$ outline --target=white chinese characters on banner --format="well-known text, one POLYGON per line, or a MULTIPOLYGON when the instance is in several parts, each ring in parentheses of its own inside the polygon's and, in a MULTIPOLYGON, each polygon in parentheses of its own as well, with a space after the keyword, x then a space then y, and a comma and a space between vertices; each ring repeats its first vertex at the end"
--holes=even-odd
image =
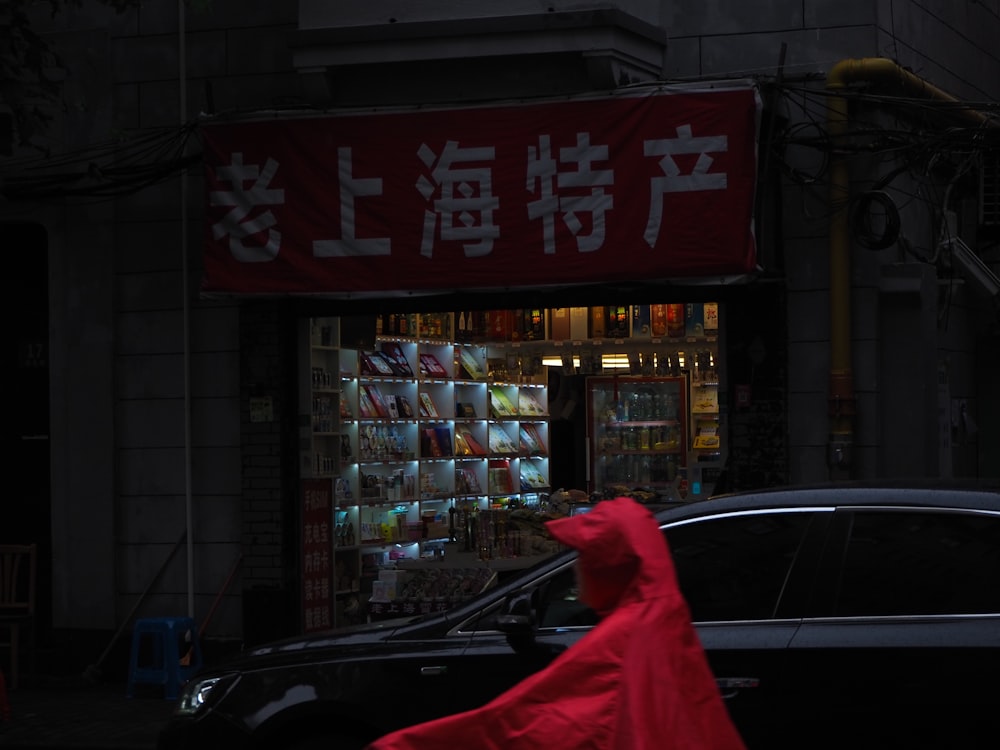
POLYGON ((421 174, 416 187, 425 200, 433 205, 433 210, 426 210, 424 216, 424 229, 421 244, 421 255, 432 258, 439 220, 441 240, 462 241, 466 257, 478 257, 487 255, 492 251, 493 241, 499 234, 499 228, 493 224, 493 214, 499 206, 499 201, 492 193, 492 174, 490 168, 482 167, 458 169, 452 166, 458 161, 493 161, 495 152, 491 147, 461 148, 457 142, 448 140, 439 159, 427 144, 421 145, 417 156, 431 170, 430 177, 421 174))
POLYGON ((726 136, 692 137, 691 125, 682 125, 677 128, 678 139, 649 140, 644 143, 644 155, 649 156, 663 156, 659 163, 664 175, 653 179, 650 197, 650 208, 644 237, 649 247, 655 247, 662 225, 663 194, 673 192, 688 192, 712 190, 725 190, 727 186, 727 176, 725 172, 708 174, 713 159, 707 154, 711 152, 724 152, 729 148, 726 136), (683 174, 673 156, 682 154, 699 155, 689 176, 683 174))
POLYGON ((613 207, 613 199, 600 186, 612 186, 614 181, 614 170, 593 170, 593 161, 608 161, 608 149, 607 145, 591 146, 589 132, 577 133, 577 146, 560 148, 558 162, 551 157, 550 135, 540 135, 538 147, 530 146, 528 150, 527 175, 527 191, 541 196, 527 204, 528 217, 532 219, 542 218, 544 252, 551 255, 556 252, 554 223, 557 212, 561 212, 561 218, 576 239, 578 252, 591 252, 603 246, 605 235, 605 213, 613 207), (581 236, 583 225, 579 218, 580 213, 590 214, 592 228, 590 234, 581 236), (583 188, 592 188, 586 195, 572 194, 562 195, 562 189, 583 188), (577 165, 573 170, 559 170, 559 163, 577 165), (558 196, 553 193, 553 179, 560 192, 558 196))
POLYGON ((383 181, 380 177, 366 178, 355 177, 353 171, 352 148, 341 146, 338 150, 338 175, 340 218, 340 238, 336 240, 322 239, 313 241, 313 253, 317 257, 382 256, 391 254, 391 238, 357 238, 356 233, 357 199, 382 194, 383 181))
POLYGON ((227 206, 232 208, 223 218, 212 226, 213 236, 218 239, 228 236, 230 250, 234 258, 242 262, 253 263, 270 261, 277 257, 281 244, 281 232, 273 227, 278 223, 270 209, 250 218, 251 209, 262 206, 283 204, 285 199, 284 190, 268 188, 279 166, 273 159, 268 159, 262 171, 255 165, 243 165, 243 153, 232 153, 230 166, 217 168, 218 180, 230 182, 231 189, 211 191, 208 198, 210 206, 227 206), (244 244, 244 240, 266 232, 266 241, 263 245, 244 244), (252 182, 249 188, 245 187, 246 182, 252 182))
MULTIPOLYGON (((555 219, 557 214, 576 239, 578 252, 592 252, 604 244, 606 214, 613 209, 613 199, 602 186, 614 186, 614 169, 594 169, 594 161, 608 162, 608 146, 590 144, 590 133, 579 132, 576 146, 559 148, 559 160, 551 158, 550 135, 539 136, 539 146, 527 149, 526 189, 539 197, 526 203, 527 217, 543 223, 543 253, 555 254, 555 219), (580 214, 590 215, 590 233, 584 236, 580 214), (560 169, 560 165, 575 165, 574 169, 560 169), (589 192, 581 194, 579 188, 589 188, 589 192)), ((461 241, 467 258, 488 255, 501 229, 492 221, 501 199, 493 195, 490 167, 457 168, 458 161, 485 161, 494 159, 494 148, 462 148, 454 141, 448 141, 439 157, 424 143, 417 154, 431 172, 420 176, 416 188, 433 209, 425 211, 421 255, 431 258, 436 240, 461 241)), ((281 234, 270 210, 248 219, 252 207, 284 203, 284 191, 265 188, 279 167, 277 161, 268 158, 264 170, 242 164, 242 153, 233 153, 231 166, 218 169, 219 177, 231 180, 232 190, 211 192, 210 205, 228 205, 234 208, 212 228, 217 240, 228 233, 233 256, 248 263, 274 259, 280 249, 281 234), (266 229, 268 233, 265 247, 248 247, 243 240, 266 229), (253 184, 246 190, 243 183, 252 180, 253 184)), ((644 156, 658 156, 663 176, 651 178, 650 205, 644 239, 653 248, 661 232, 663 194, 727 189, 726 172, 708 173, 713 161, 710 153, 727 151, 726 136, 693 137, 690 125, 677 127, 678 138, 644 141, 644 156), (699 155, 690 174, 683 174, 673 156, 680 154, 699 155)), ((357 199, 383 194, 381 177, 357 178, 352 171, 352 148, 338 148, 338 180, 340 204, 340 239, 322 239, 312 242, 315 257, 382 256, 391 254, 391 237, 359 238, 355 236, 357 199)))

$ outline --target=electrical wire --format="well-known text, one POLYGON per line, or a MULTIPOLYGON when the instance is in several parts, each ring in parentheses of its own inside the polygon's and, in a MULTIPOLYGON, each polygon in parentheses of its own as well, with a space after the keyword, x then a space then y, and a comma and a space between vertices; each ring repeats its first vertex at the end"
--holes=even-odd
POLYGON ((131 140, 82 149, 76 152, 64 154, 57 159, 31 159, 11 160, 15 173, 6 175, 0 185, 0 194, 8 201, 29 201, 42 202, 72 198, 108 199, 132 193, 176 176, 184 169, 201 163, 200 153, 185 154, 185 146, 196 131, 196 123, 192 122, 180 128, 167 129, 149 134, 144 133, 131 140))
POLYGON ((879 190, 871 190, 852 197, 851 204, 850 224, 856 241, 864 247, 871 250, 883 250, 895 244, 899 238, 901 229, 901 220, 896 204, 886 192, 879 190), (877 224, 876 217, 881 217, 882 221, 877 224), (881 209, 881 213, 875 212, 875 208, 881 209))
MULTIPOLYGON (((859 87, 833 93, 825 89, 788 81, 773 87, 786 105, 793 108, 801 119, 775 134, 768 153, 785 177, 803 187, 823 185, 831 155, 867 157, 893 165, 886 177, 870 189, 881 190, 900 173, 926 171, 933 160, 963 162, 994 150, 1000 153, 1000 127, 943 127, 926 125, 925 116, 973 110, 1000 111, 1000 104, 965 101, 941 102, 918 98, 884 96, 859 87), (827 106, 830 96, 845 98, 853 109, 848 131, 834 144, 827 133, 827 106), (883 121, 865 118, 865 112, 879 113, 889 106, 896 117, 914 120, 915 127, 892 127, 883 121), (803 169, 806 159, 788 159, 789 150, 797 150, 800 157, 810 150, 816 154, 815 163, 803 169)), ((7 201, 48 201, 69 198, 102 200, 128 194, 176 176, 182 170, 199 164, 201 155, 185 147, 200 127, 198 119, 181 126, 154 131, 142 131, 62 154, 5 160, 4 176, 0 180, 0 193, 7 201)), ((859 218, 859 226, 869 241, 879 244, 879 232, 859 218)), ((871 210, 882 198, 870 198, 862 201, 871 210)), ((922 199, 919 194, 911 194, 910 199, 922 199)))

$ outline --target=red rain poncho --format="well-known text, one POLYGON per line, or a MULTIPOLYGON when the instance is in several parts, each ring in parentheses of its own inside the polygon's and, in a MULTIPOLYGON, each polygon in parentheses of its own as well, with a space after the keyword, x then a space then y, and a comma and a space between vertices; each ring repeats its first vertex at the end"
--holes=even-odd
POLYGON ((369 746, 369 750, 580 750, 584 748, 626 750, 743 750, 744 746, 726 710, 677 583, 672 558, 663 535, 649 510, 628 497, 597 503, 590 513, 548 522, 547 529, 560 542, 578 550, 582 595, 603 618, 593 630, 541 670, 480 708, 423 723, 390 733, 369 746))

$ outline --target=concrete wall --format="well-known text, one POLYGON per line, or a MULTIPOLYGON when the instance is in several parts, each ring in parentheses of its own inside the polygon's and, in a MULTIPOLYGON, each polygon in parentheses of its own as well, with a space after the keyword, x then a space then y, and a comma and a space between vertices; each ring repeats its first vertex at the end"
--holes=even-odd
MULTIPOLYGON (((282 568, 280 539, 269 538, 262 566, 259 547, 244 548, 246 526, 259 527, 259 486, 281 487, 280 472, 245 463, 244 440, 254 452, 256 439, 243 420, 249 406, 241 387, 241 315, 238 301, 199 298, 201 218, 204 194, 197 168, 181 183, 177 178, 119 201, 118 334, 117 338, 119 510, 122 527, 123 597, 143 588, 181 534, 190 529, 192 538, 171 563, 145 609, 151 615, 192 611, 200 621, 213 609, 208 637, 239 637, 242 631, 241 590, 258 579, 272 580, 282 568), (242 553, 242 564, 225 597, 214 603, 242 553), (181 269, 187 264, 186 287, 181 269), (185 387, 189 412, 185 416, 185 387)), ((238 14, 215 2, 201 12, 189 9, 180 20, 175 3, 143 5, 113 39, 117 121, 140 130, 175 128, 203 112, 276 107, 293 100, 297 77, 289 72, 290 60, 282 34, 294 24, 294 5, 240 6, 238 14), (183 21, 186 79, 182 114, 178 31, 183 21)), ((270 514, 266 516, 280 538, 281 524, 270 514)), ((199 150, 196 136, 186 147, 190 154, 199 150)))
MULTIPOLYGON (((51 238, 52 445, 53 623, 57 628, 110 630, 123 621, 149 585, 153 590, 136 612, 137 616, 188 613, 204 618, 242 549, 245 520, 253 527, 256 496, 245 497, 243 457, 239 303, 199 299, 202 186, 196 168, 182 182, 177 176, 119 198, 39 212, 51 238), (176 543, 191 528, 191 545, 176 543)), ((205 12, 185 12, 186 113, 182 112, 178 3, 149 3, 120 15, 95 2, 51 17, 38 5, 34 25, 71 65, 66 94, 73 105, 51 134, 49 146, 56 153, 178 131, 181 123, 209 109, 278 107, 293 100, 299 77, 292 72, 283 33, 295 25, 295 4, 272 4, 266 7, 210 3, 205 12)), ((283 545, 268 536, 273 545, 264 565, 243 565, 251 582, 237 581, 213 615, 209 635, 238 636, 242 629, 241 586, 281 576, 283 545)), ((169 158, 183 147, 174 143, 175 151, 150 151, 144 158, 169 158)), ((194 137, 184 149, 195 154, 200 146, 194 137)), ((271 484, 280 488, 282 479, 274 469, 271 484)))
MULTIPOLYGON (((994 43, 1000 31, 1000 5, 995 3, 899 2, 803 2, 742 3, 733 2, 673 3, 668 23, 668 76, 683 79, 711 76, 777 75, 782 44, 786 45, 782 74, 788 86, 821 89, 827 73, 840 59, 889 56, 952 96, 994 102, 1000 95, 1000 55, 994 43)), ((858 416, 855 421, 853 472, 858 477, 883 476, 896 469, 919 475, 936 475, 951 462, 926 445, 927 436, 936 436, 939 420, 934 382, 937 360, 946 363, 953 386, 967 393, 972 387, 971 343, 954 344, 959 329, 973 336, 981 327, 962 328, 960 304, 950 300, 951 324, 939 334, 929 321, 923 300, 903 320, 894 301, 884 313, 879 285, 879 265, 893 260, 856 247, 852 253, 852 355, 858 416), (898 425, 885 423, 890 417, 880 394, 897 387, 900 373, 882 345, 898 336, 922 347, 920 430, 901 431, 898 425), (940 334, 943 352, 933 345, 940 334)), ((826 180, 818 154, 802 150, 789 156, 801 158, 802 174, 819 178, 815 184, 785 179, 782 186, 784 220, 780 230, 766 227, 761 237, 782 242, 788 287, 789 373, 788 415, 792 481, 815 481, 827 478, 829 343, 830 339, 828 209, 826 180)), ((792 95, 780 105, 779 114, 806 134, 822 127, 826 111, 820 99, 792 95)), ((914 201, 903 217, 912 240, 926 247, 934 242, 933 210, 923 201, 914 201)), ((878 164, 853 164, 851 182, 862 190, 880 175, 878 164)), ((952 468, 957 475, 969 475, 971 464, 957 455, 952 468)), ((774 256, 767 246, 761 252, 774 256)))
MULTIPOLYGON (((114 206, 108 200, 49 205, 45 210, 16 203, 5 205, 5 213, 41 223, 49 235, 50 400, 52 589, 51 599, 54 627, 109 628, 116 624, 116 566, 119 556, 116 505, 114 394, 115 309, 112 270, 114 266, 114 206)), ((56 154, 72 153, 106 143, 111 124, 107 33, 84 15, 76 32, 56 34, 53 40, 68 59, 76 60, 80 73, 66 80, 67 111, 55 119, 50 136, 36 141, 41 148, 52 148, 56 154)), ((20 155, 30 162, 40 154, 27 149, 20 155)), ((71 162, 64 168, 71 173, 80 171, 81 165, 71 162)))

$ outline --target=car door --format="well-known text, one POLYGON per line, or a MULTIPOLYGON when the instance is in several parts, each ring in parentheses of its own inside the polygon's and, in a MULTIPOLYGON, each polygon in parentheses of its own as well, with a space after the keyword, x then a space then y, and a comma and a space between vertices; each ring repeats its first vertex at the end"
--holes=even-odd
POLYGON ((802 740, 801 746, 839 748, 932 747, 996 747, 1000 701, 1000 521, 1000 513, 961 511, 944 509, 883 507, 838 509, 834 525, 839 541, 826 550, 823 581, 809 614, 794 637, 789 652, 789 669, 800 688, 789 705, 788 732, 802 740))
POLYGON ((693 620, 729 712, 748 748, 777 748, 787 695, 795 689, 785 678, 786 651, 800 623, 800 615, 816 569, 828 516, 821 508, 791 510, 777 509, 729 513, 687 521, 665 529, 677 571, 678 583, 688 603, 693 620))
POLYGON ((453 705, 458 711, 478 707, 546 666, 558 655, 578 641, 597 621, 597 614, 577 600, 573 558, 568 558, 563 565, 528 579, 503 602, 459 627, 457 631, 469 637, 460 662, 448 667, 451 671, 449 682, 457 687, 453 705), (504 633, 500 628, 496 617, 509 611, 513 600, 515 611, 531 616, 535 626, 521 635, 504 633))
MULTIPOLYGON (((691 520, 665 528, 681 588, 732 718, 750 748, 771 746, 782 715, 781 706, 791 688, 783 679, 783 657, 799 623, 799 615, 815 574, 827 517, 819 508, 731 513, 691 520)), ((498 607, 467 626, 471 636, 462 659, 450 666, 449 683, 462 686, 454 705, 455 711, 478 706, 547 665, 557 655, 581 639, 597 621, 596 615, 576 599, 576 581, 570 561, 564 566, 526 584, 517 595, 524 597, 538 623, 532 638, 517 640, 498 630, 495 618, 501 611, 498 607)), ((670 648, 670 643, 649 643, 649 648, 670 648)))

